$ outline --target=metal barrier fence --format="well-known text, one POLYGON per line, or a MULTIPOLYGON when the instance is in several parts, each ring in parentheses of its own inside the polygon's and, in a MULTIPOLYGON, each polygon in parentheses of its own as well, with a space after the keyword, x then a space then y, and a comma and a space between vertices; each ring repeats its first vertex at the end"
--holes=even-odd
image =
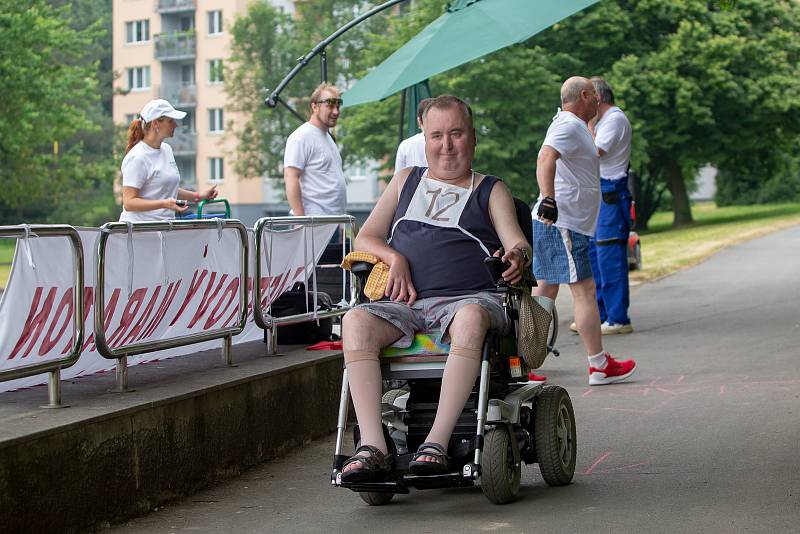
MULTIPOLYGON (((236 230, 240 247, 239 264, 238 309, 235 313, 236 325, 154 341, 137 342, 111 347, 107 338, 105 313, 94 313, 94 341, 98 354, 107 359, 116 360, 116 382, 118 391, 127 391, 128 373, 127 358, 134 355, 219 339, 223 340, 223 359, 228 365, 232 365, 232 338, 243 331, 247 322, 250 286, 253 292, 253 311, 255 324, 266 331, 267 353, 274 354, 277 349, 277 326, 341 316, 354 305, 355 297, 352 289, 355 284, 355 277, 342 270, 342 299, 334 309, 307 312, 283 317, 271 317, 271 304, 263 306, 265 288, 261 284, 262 277, 272 275, 272 236, 301 227, 311 229, 312 250, 316 250, 313 241, 314 227, 336 224, 342 236, 342 256, 353 248, 353 238, 358 229, 356 219, 351 216, 316 216, 312 217, 270 217, 259 219, 254 228, 255 273, 253 286, 248 283, 251 255, 247 229, 239 220, 227 219, 125 223, 108 223, 100 228, 94 252, 95 284, 92 303, 95 311, 105 309, 106 257, 109 239, 114 234, 128 234, 131 241, 133 232, 162 232, 196 230, 218 230, 231 229, 236 230), (346 289, 348 279, 351 290, 347 294, 346 289)), ((86 335, 85 300, 87 291, 84 280, 85 254, 80 235, 74 227, 67 225, 21 225, 17 226, 0 226, 0 237, 23 239, 51 237, 67 237, 71 245, 74 272, 72 334, 69 354, 63 357, 0 371, 0 382, 41 374, 48 373, 49 404, 45 407, 61 407, 60 370, 70 367, 78 361, 86 335)), ((314 256, 303 263, 306 270, 311 263, 313 269, 341 268, 338 263, 318 264, 314 256)), ((313 295, 317 289, 312 286, 308 291, 313 295)))
POLYGON ((84 335, 84 254, 80 236, 73 226, 65 225, 20 225, 18 226, 0 226, 0 237, 10 237, 25 239, 47 237, 65 237, 69 239, 73 256, 74 281, 73 292, 73 330, 71 347, 68 355, 62 358, 55 358, 43 362, 17 367, 0 372, 0 381, 6 381, 48 372, 48 391, 49 403, 44 407, 51 408, 65 407, 61 403, 60 370, 71 366, 77 362, 80 356, 84 335))
MULTIPOLYGON (((293 324, 313 320, 340 316, 347 312, 354 303, 355 298, 352 291, 346 305, 341 305, 330 310, 313 311, 281 317, 270 316, 270 306, 262 308, 263 292, 260 282, 263 274, 260 260, 267 251, 267 276, 271 276, 271 240, 267 246, 268 250, 264 250, 264 235, 266 230, 269 234, 293 229, 299 226, 313 228, 319 226, 338 224, 342 231, 342 256, 349 250, 353 250, 352 240, 357 232, 357 222, 353 216, 287 216, 285 217, 266 217, 258 220, 254 226, 255 238, 255 266, 253 304, 254 320, 257 325, 266 331, 267 350, 268 354, 275 354, 277 350, 277 326, 293 324)), ((348 273, 343 273, 343 296, 345 285, 345 276, 350 276, 350 288, 354 287, 355 277, 348 273)), ((323 265, 316 266, 322 268, 340 267, 338 265, 323 265)), ((316 291, 311 289, 312 294, 316 291)))
POLYGON ((104 313, 94 313, 94 333, 97 350, 103 357, 117 360, 116 371, 117 391, 127 390, 128 374, 127 357, 133 355, 223 338, 223 358, 228 365, 232 365, 232 337, 243 331, 245 325, 248 311, 248 299, 249 241, 246 227, 239 220, 225 219, 210 220, 172 221, 125 223, 107 223, 100 228, 101 232, 97 242, 95 270, 96 276, 96 287, 94 295, 95 310, 102 310, 105 305, 105 258, 107 243, 110 235, 134 232, 184 231, 188 230, 233 228, 237 230, 240 240, 239 320, 236 325, 177 337, 169 339, 135 343, 112 348, 107 345, 104 313))

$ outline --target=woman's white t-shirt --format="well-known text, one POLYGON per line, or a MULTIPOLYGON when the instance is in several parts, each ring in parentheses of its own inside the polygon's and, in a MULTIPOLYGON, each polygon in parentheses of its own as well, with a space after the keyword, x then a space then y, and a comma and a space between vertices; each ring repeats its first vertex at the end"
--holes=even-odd
MULTIPOLYGON (((555 187, 555 198, 558 209, 558 219, 554 226, 568 229, 589 236, 594 235, 600 200, 599 156, 594 141, 586 123, 571 112, 560 110, 548 129, 543 146, 549 146, 558 151, 561 157, 556 160, 555 187)), ((533 210, 534 218, 538 209, 538 201, 533 210)))
MULTIPOLYGON (((180 180, 180 176, 171 145, 162 142, 160 149, 154 149, 143 141, 139 141, 128 153, 124 158, 121 166, 123 187, 132 187, 139 190, 139 197, 143 199, 154 200, 177 197, 180 180)), ((175 211, 165 208, 146 211, 126 211, 124 207, 119 220, 132 222, 145 221, 167 220, 175 218, 175 211)))

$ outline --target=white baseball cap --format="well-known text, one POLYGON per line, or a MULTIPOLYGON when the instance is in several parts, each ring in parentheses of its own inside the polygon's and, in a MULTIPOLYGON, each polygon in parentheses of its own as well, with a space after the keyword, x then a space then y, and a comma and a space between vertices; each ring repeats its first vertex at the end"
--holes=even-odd
POLYGON ((176 110, 167 100, 161 99, 156 99, 150 101, 145 105, 140 113, 141 118, 148 123, 163 116, 178 120, 182 119, 186 116, 186 112, 176 110))

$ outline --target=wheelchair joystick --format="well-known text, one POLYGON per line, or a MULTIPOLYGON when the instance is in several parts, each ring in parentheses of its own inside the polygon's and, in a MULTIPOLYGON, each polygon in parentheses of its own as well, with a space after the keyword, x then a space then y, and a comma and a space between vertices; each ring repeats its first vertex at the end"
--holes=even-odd
POLYGON ((508 289, 508 283, 503 279, 502 274, 511 264, 504 262, 498 257, 488 257, 484 259, 484 264, 492 281, 498 289, 508 289))

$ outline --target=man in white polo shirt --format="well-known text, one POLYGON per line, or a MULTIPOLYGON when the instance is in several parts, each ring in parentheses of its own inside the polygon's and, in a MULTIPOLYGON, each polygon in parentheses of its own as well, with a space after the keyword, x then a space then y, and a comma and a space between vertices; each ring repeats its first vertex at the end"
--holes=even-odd
POLYGON ((624 380, 634 373, 637 364, 632 360, 619 361, 603 350, 599 316, 589 254, 589 240, 594 234, 600 199, 599 160, 594 141, 587 124, 597 114, 598 104, 596 91, 588 79, 576 76, 565 81, 561 89, 562 110, 557 114, 550 126, 538 155, 536 172, 540 196, 533 210, 534 217, 533 272, 539 283, 533 293, 555 299, 561 283, 569 284, 573 298, 577 328, 589 356, 589 385, 610 384, 624 380))
POLYGON ((423 115, 426 107, 432 99, 428 98, 422 100, 418 103, 417 114, 417 122, 421 131, 413 136, 405 139, 399 144, 396 155, 395 168, 395 174, 405 168, 417 166, 420 167, 428 167, 427 158, 425 152, 425 143, 423 119, 423 115))
POLYGON ((333 84, 321 83, 311 95, 311 115, 308 121, 295 130, 287 140, 284 157, 284 178, 287 198, 291 214, 296 216, 311 215, 339 215, 345 213, 347 204, 345 179, 339 149, 328 131, 337 125, 342 101, 340 92, 333 84))
POLYGON ((591 81, 598 95, 599 101, 598 113, 594 127, 595 144, 598 150, 600 169, 601 200, 595 236, 590 243, 590 256, 597 293, 597 302, 601 323, 601 331, 603 335, 632 333, 633 329, 628 315, 629 299, 627 245, 631 224, 631 196, 628 186, 628 173, 631 149, 632 132, 630 123, 622 110, 615 105, 613 90, 603 78, 593 77, 591 81))

